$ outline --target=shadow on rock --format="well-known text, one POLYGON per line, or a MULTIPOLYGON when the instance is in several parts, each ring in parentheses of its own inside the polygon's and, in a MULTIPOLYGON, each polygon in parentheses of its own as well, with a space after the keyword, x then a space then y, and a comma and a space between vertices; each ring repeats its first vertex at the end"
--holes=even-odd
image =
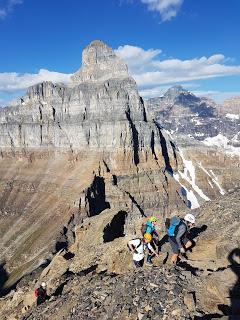
POLYGON ((237 280, 233 288, 229 290, 229 294, 231 301, 231 306, 229 310, 231 312, 226 315, 229 315, 231 320, 240 319, 240 248, 235 248, 237 249, 232 250, 228 257, 229 263, 230 261, 230 266, 231 270, 236 274, 237 280))
POLYGON ((4 286, 9 277, 7 271, 5 269, 5 263, 1 263, 0 266, 0 297, 4 295, 5 293, 6 295, 6 288, 5 290, 4 286))
POLYGON ((240 248, 235 248, 237 249, 232 250, 230 254, 228 255, 228 259, 230 263, 229 267, 235 274, 237 278, 235 285, 229 290, 230 306, 223 304, 218 305, 218 309, 223 314, 209 314, 198 317, 195 317, 194 320, 199 320, 220 319, 222 318, 226 319, 226 315, 229 320, 239 320, 240 318, 240 248))
POLYGON ((191 240, 192 238, 192 240, 196 238, 203 232, 207 230, 207 225, 203 225, 200 227, 194 227, 190 229, 189 234, 191 240))
POLYGON ((203 271, 202 269, 195 267, 191 266, 190 264, 185 261, 181 261, 181 259, 178 263, 177 261, 177 266, 175 267, 179 267, 184 270, 187 271, 192 272, 190 273, 194 276, 196 276, 199 274, 197 273, 203 271))
POLYGON ((220 319, 224 316, 219 314, 214 313, 216 314, 211 314, 200 316, 196 316, 195 315, 194 320, 209 320, 220 319))

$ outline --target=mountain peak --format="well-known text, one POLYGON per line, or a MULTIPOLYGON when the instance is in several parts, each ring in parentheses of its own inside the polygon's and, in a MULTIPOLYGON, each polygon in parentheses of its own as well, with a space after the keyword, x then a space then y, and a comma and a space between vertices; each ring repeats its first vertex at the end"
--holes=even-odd
POLYGON ((187 93, 189 94, 190 92, 182 87, 181 85, 176 85, 168 89, 164 95, 165 96, 166 96, 170 95, 175 97, 182 93, 186 94, 187 93))
POLYGON ((125 77, 123 78, 129 77, 127 65, 119 58, 115 55, 114 51, 101 40, 94 40, 83 50, 82 57, 82 67, 71 77, 72 81, 77 83, 88 82, 105 81, 111 78, 118 78, 125 77))

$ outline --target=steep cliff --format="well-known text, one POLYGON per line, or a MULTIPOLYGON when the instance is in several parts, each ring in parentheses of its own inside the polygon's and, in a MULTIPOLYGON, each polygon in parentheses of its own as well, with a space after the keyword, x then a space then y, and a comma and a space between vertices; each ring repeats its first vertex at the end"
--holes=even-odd
POLYGON ((210 199, 214 199, 219 193, 223 194, 229 190, 239 187, 240 175, 239 165, 240 161, 240 150, 239 127, 240 123, 239 116, 239 107, 237 98, 225 102, 224 104, 220 105, 209 99, 204 97, 198 97, 189 91, 180 86, 176 86, 169 89, 162 97, 150 99, 145 103, 148 111, 166 130, 172 134, 175 142, 181 150, 182 158, 184 165, 190 168, 189 174, 197 181, 197 183, 210 199))
POLYGON ((25 96, 20 99, 18 105, 10 106, 0 110, 0 142, 1 156, 0 160, 1 224, 1 256, 6 262, 5 268, 10 275, 5 286, 10 286, 22 276, 51 257, 52 253, 68 246, 74 241, 76 225, 86 217, 98 216, 107 209, 114 210, 107 217, 106 224, 111 222, 114 215, 121 211, 126 212, 124 227, 124 234, 131 234, 135 232, 135 222, 154 211, 163 220, 172 208, 183 209, 187 207, 186 197, 181 194, 179 183, 172 174, 183 165, 175 145, 158 123, 147 119, 144 103, 138 93, 136 83, 127 73, 127 66, 115 56, 114 51, 101 41, 93 41, 83 52, 83 66, 72 77, 72 82, 69 86, 47 82, 41 83, 29 88, 25 96))
MULTIPOLYGON (((186 265, 188 270, 171 270, 162 266, 168 259, 169 246, 164 242, 161 256, 155 265, 163 269, 144 273, 139 271, 139 279, 132 271, 132 256, 126 252, 126 244, 129 239, 140 236, 141 225, 147 215, 153 214, 157 216, 160 235, 165 233, 164 218, 174 212, 183 213, 225 193, 216 174, 219 167, 209 170, 196 150, 192 155, 194 162, 188 159, 193 148, 181 150, 162 127, 162 123, 148 119, 144 103, 138 93, 135 81, 127 74, 127 66, 115 56, 112 50, 100 41, 94 41, 84 50, 82 67, 72 77, 72 82, 69 86, 47 82, 31 87, 16 106, 10 106, 0 110, 0 217, 1 239, 0 253, 3 261, 0 266, 1 277, 0 288, 2 295, 13 289, 5 298, 0 299, 0 309, 5 318, 24 319, 64 318, 73 319, 91 317, 104 320, 108 314, 120 319, 136 319, 136 311, 139 319, 149 318, 158 319, 161 314, 167 319, 191 319, 211 311, 211 305, 217 311, 215 291, 211 302, 197 294, 205 291, 201 281, 219 279, 218 274, 208 270, 210 265, 217 269, 219 264, 228 271, 226 254, 238 244, 237 214, 235 210, 230 220, 226 215, 227 210, 216 212, 205 205, 212 222, 216 217, 216 226, 220 229, 223 216, 229 225, 220 237, 203 212, 197 211, 199 218, 198 223, 209 223, 206 233, 207 245, 203 237, 199 243, 203 255, 194 249, 189 258, 193 260, 198 255, 203 258, 186 265), (47 281, 52 299, 47 307, 42 306, 35 311, 33 291, 39 279, 47 281), (153 292, 141 283, 151 280, 158 302, 155 307, 151 302, 153 292), (222 242, 226 238, 229 243, 232 231, 234 242, 232 247, 225 243, 222 247, 215 243, 215 238, 222 242), (104 300, 108 296, 121 303, 111 305, 109 298, 104 300), (104 287, 104 293, 94 292, 96 287, 99 292, 99 287, 104 287), (168 285, 167 279, 172 279, 174 284, 168 285), (208 261, 211 253, 214 261, 208 261), (170 294, 173 299, 164 299, 170 294), (200 273, 194 278, 190 275, 200 273)), ((201 228, 196 230, 195 237, 207 229, 201 228)), ((232 202, 238 204, 233 194, 232 202)), ((171 91, 166 99, 171 100, 171 91)), ((234 167, 238 164, 231 162, 234 167)))

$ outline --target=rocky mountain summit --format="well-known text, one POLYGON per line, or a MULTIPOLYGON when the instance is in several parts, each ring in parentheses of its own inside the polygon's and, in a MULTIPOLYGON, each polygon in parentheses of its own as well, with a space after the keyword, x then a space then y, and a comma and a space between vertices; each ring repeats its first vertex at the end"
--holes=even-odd
POLYGON ((165 128, 176 135, 187 135, 199 141, 221 135, 229 139, 229 143, 236 143, 237 137, 239 133, 240 119, 239 120, 240 110, 239 98, 228 101, 221 105, 217 104, 213 100, 203 97, 198 97, 181 86, 174 86, 167 91, 162 97, 150 99, 147 102, 147 106, 149 110, 165 128))
MULTIPOLYGON (((0 109, 0 193, 1 277, 0 288, 1 294, 0 307, 2 319, 97 319, 158 319, 160 314, 165 319, 195 319, 213 311, 219 316, 218 304, 231 305, 227 298, 228 290, 225 286, 224 296, 218 295, 219 287, 214 291, 208 290, 212 296, 203 301, 197 292, 204 293, 205 278, 223 270, 227 275, 230 268, 227 254, 238 245, 239 230, 237 223, 239 216, 234 206, 230 220, 227 214, 229 208, 222 212, 208 209, 214 199, 238 188, 239 162, 230 157, 220 157, 217 151, 192 145, 179 148, 161 122, 148 116, 145 104, 139 95, 135 81, 128 75, 125 63, 117 58, 112 49, 97 39, 83 50, 82 68, 73 75, 71 84, 67 85, 44 82, 29 88, 25 96, 20 99, 17 105, 0 109), (200 211, 195 211, 199 216, 199 224, 208 222, 207 231, 203 225, 196 229, 194 237, 199 239, 199 247, 203 253, 194 250, 189 257, 192 261, 176 272, 167 267, 169 256, 169 244, 162 238, 162 254, 152 271, 140 271, 138 279, 132 269, 132 258, 126 249, 127 240, 139 237, 142 223, 150 215, 157 215, 160 234, 165 235, 164 220, 174 212, 180 215, 199 207, 207 201, 205 209, 214 224, 200 211), (35 309, 34 288, 42 280, 46 281, 51 298, 48 304, 35 309), (151 281, 158 303, 153 305, 152 292, 147 285, 152 275, 151 281), (220 223, 224 217, 229 226, 223 230, 220 223), (227 239, 223 247, 219 247, 217 240, 222 243, 227 239), (193 278, 192 273, 199 273, 199 278, 193 278), (200 242, 200 233, 205 235, 200 242), (169 286, 167 279, 172 279, 169 286)), ((230 205, 238 204, 239 192, 234 191, 230 199, 230 205)), ((208 105, 201 116, 216 114, 208 105)), ((233 285, 235 278, 230 274, 228 287, 233 285)), ((172 102, 172 92, 165 98, 172 102)), ((196 98, 192 97, 191 107, 196 98)))
POLYGON ((236 96, 237 97, 230 98, 226 100, 225 100, 223 104, 218 105, 218 109, 219 113, 226 115, 229 114, 235 115, 235 118, 239 118, 240 114, 240 97, 236 96))
POLYGON ((80 70, 75 73, 72 77, 72 81, 76 83, 83 82, 88 82, 105 81, 112 78, 129 78, 128 71, 126 64, 115 55, 111 48, 101 41, 97 40, 91 43, 84 51, 82 57, 82 66, 80 70))
POLYGON ((239 118, 240 110, 240 105, 237 105, 237 99, 234 100, 234 115, 232 109, 227 110, 229 103, 221 107, 213 101, 203 97, 198 97, 180 86, 176 86, 169 89, 162 97, 150 99, 146 103, 147 109, 152 118, 156 118, 158 123, 170 133, 174 136, 174 140, 182 153, 182 158, 186 166, 192 166, 197 182, 202 181, 201 187, 211 199, 214 198, 212 186, 217 184, 221 194, 227 191, 239 187, 240 175, 239 165, 240 159, 240 141, 239 130, 240 122, 239 118), (206 179, 205 174, 209 177, 206 179))
POLYGON ((83 66, 72 77, 72 83, 67 85, 44 82, 29 88, 25 96, 19 99, 19 104, 0 109, 0 191, 1 197, 0 201, 1 241, 0 252, 9 278, 4 287, 9 288, 25 274, 50 260, 54 253, 70 245, 76 237, 75 230, 76 226, 87 217, 96 217, 100 227, 114 224, 120 220, 122 231, 117 233, 114 237, 135 233, 135 223, 150 213, 160 211, 162 220, 172 207, 181 210, 187 207, 187 197, 179 192, 182 187, 172 174, 182 168, 183 162, 174 143, 160 125, 147 119, 144 103, 138 93, 135 81, 128 75, 126 64, 117 58, 112 49, 100 41, 94 41, 83 50, 83 66), (103 221, 99 218, 104 212, 103 221))

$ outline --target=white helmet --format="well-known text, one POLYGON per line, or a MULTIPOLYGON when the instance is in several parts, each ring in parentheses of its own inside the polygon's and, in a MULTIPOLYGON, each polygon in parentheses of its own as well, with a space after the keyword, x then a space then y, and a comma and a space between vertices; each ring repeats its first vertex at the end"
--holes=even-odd
POLYGON ((46 283, 44 282, 42 282, 41 285, 42 287, 46 287, 46 283))
POLYGON ((193 224, 195 224, 195 219, 194 215, 193 215, 189 213, 185 215, 184 220, 193 224))

